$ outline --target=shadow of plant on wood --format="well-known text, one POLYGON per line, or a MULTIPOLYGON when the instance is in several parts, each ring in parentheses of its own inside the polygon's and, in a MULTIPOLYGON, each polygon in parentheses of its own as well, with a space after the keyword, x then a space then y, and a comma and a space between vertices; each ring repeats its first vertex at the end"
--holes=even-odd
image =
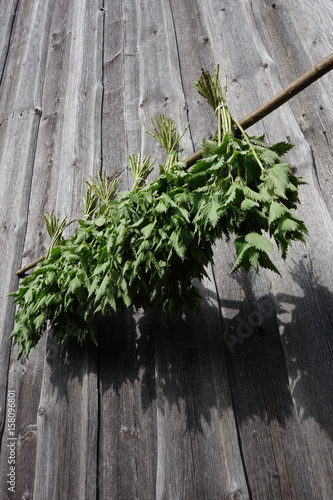
POLYGON ((319 424, 333 443, 333 376, 333 294, 328 288, 319 283, 313 272, 311 261, 304 260, 294 266, 291 274, 295 283, 299 286, 303 293, 303 297, 294 297, 284 293, 277 294, 276 299, 278 313, 281 318, 282 331, 281 338, 284 351, 288 353, 287 361, 290 384, 296 411, 299 419, 304 420, 312 417, 319 424))
MULTIPOLYGON (((220 415, 232 406, 238 425, 257 417, 266 424, 275 421, 284 426, 288 419, 294 420, 312 417, 319 423, 333 442, 333 426, 331 418, 333 406, 332 351, 332 311, 329 307, 333 295, 323 286, 309 281, 309 273, 304 279, 304 269, 299 268, 293 273, 294 280, 302 287, 304 297, 295 297, 283 292, 275 297, 265 296, 249 306, 241 302, 221 299, 221 305, 243 311, 230 320, 222 319, 218 307, 209 305, 213 292, 200 291, 206 295, 199 317, 184 315, 182 319, 165 320, 161 312, 151 311, 144 315, 130 310, 104 317, 97 327, 99 348, 89 346, 81 350, 70 345, 62 359, 66 366, 66 377, 83 377, 78 366, 83 358, 88 358, 88 366, 98 374, 100 397, 107 397, 108 391, 125 401, 131 390, 130 402, 143 414, 154 406, 163 414, 174 406, 187 422, 184 431, 203 432, 203 423, 210 425, 213 410, 220 415), (237 332, 238 342, 230 342, 230 332, 237 332), (284 313, 287 304, 289 308, 288 319, 284 313), (320 311, 326 311, 325 317, 320 311)), ((59 383, 59 369, 51 370, 51 382, 55 388, 59 383)), ((65 395, 67 389, 66 383, 58 389, 59 397, 65 395)), ((54 355, 48 358, 50 363, 59 363, 59 358, 54 355)))
POLYGON ((186 315, 181 319, 165 320, 159 310, 143 314, 129 310, 103 317, 97 328, 99 347, 88 346, 81 350, 73 346, 61 352, 49 336, 47 360, 51 386, 57 401, 62 404, 61 414, 72 413, 71 419, 78 425, 88 403, 74 389, 84 385, 88 375, 92 378, 91 390, 98 391, 98 407, 91 413, 98 436, 97 472, 99 479, 108 476, 110 463, 118 470, 124 460, 128 462, 126 481, 130 481, 134 472, 147 479, 156 473, 159 453, 167 448, 177 460, 178 453, 187 453, 194 446, 197 463, 206 470, 229 444, 233 454, 240 452, 250 491, 265 491, 265 498, 280 498, 280 491, 291 488, 300 499, 306 489, 310 498, 318 481, 313 470, 314 461, 318 461, 318 469, 323 470, 320 453, 325 461, 333 445, 333 426, 331 416, 333 411, 332 344, 332 293, 314 279, 310 269, 298 263, 292 272, 293 281, 300 286, 301 296, 279 293, 247 301, 219 299, 214 292, 201 286, 201 293, 205 296, 199 317, 186 315), (222 310, 227 307, 240 312, 231 319, 221 318, 218 300, 222 310), (236 333, 244 343, 235 342, 230 350, 230 332, 236 333), (310 435, 315 425, 317 446, 310 435), (215 451, 211 451, 215 439, 217 445, 215 451), (147 460, 135 462, 141 455, 147 460), (222 332, 228 332, 227 343, 222 332), (313 446, 317 447, 313 459, 313 446))

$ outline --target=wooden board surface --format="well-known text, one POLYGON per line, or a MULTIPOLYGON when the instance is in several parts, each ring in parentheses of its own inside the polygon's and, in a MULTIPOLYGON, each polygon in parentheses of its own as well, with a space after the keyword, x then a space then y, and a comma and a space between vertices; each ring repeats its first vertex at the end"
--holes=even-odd
POLYGON ((214 115, 192 86, 203 68, 213 71, 218 63, 228 78, 228 101, 233 115, 240 119, 332 52, 333 4, 328 0, 257 0, 195 0, 62 0, 0 1, 0 268, 1 284, 0 323, 0 497, 4 499, 223 500, 333 499, 333 384, 332 361, 333 339, 333 183, 331 178, 333 122, 333 73, 328 74, 248 131, 265 134, 268 142, 289 141, 295 146, 287 158, 308 184, 301 189, 302 204, 299 211, 309 230, 307 245, 294 244, 285 263, 275 254, 283 279, 269 272, 229 275, 235 256, 232 242, 220 241, 216 247, 214 265, 207 270, 210 278, 201 284, 203 298, 200 316, 166 322, 158 311, 147 314, 131 311, 107 317, 97 326, 99 348, 59 350, 49 330, 28 359, 16 360, 18 347, 11 348, 8 339, 14 324, 15 309, 7 295, 18 287, 17 269, 45 253, 49 242, 43 219, 44 212, 67 213, 70 219, 80 216, 86 179, 99 172, 109 176, 119 172, 121 189, 132 187, 127 155, 140 152, 164 161, 162 150, 144 130, 154 115, 172 116, 180 130, 190 121, 190 127, 182 142, 183 159, 201 147, 202 137, 210 138, 215 130, 214 115), (15 390, 15 493, 8 490, 9 456, 8 401, 15 390))

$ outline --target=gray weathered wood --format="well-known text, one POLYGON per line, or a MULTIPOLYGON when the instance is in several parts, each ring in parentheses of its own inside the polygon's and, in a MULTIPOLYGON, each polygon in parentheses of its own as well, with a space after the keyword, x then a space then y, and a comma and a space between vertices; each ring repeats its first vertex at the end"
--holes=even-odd
POLYGON ((152 179, 158 173, 158 163, 166 160, 160 147, 144 130, 153 115, 163 113, 174 118, 179 130, 191 123, 182 143, 184 158, 201 147, 202 138, 215 134, 214 114, 192 86, 203 68, 213 71, 219 62, 221 75, 228 74, 228 101, 233 115, 239 120, 332 52, 333 4, 327 0, 221 1, 103 0, 0 1, 0 230, 2 299, 0 303, 0 498, 46 499, 190 499, 275 500, 332 498, 333 415, 332 340, 333 251, 332 113, 333 74, 328 74, 248 131, 266 134, 268 142, 289 141, 296 146, 286 157, 309 184, 301 189, 302 204, 298 212, 309 228, 308 245, 294 244, 285 263, 275 254, 283 279, 269 272, 229 275, 235 256, 232 240, 216 244, 215 263, 201 287, 203 297, 201 315, 165 322, 160 312, 127 311, 104 318, 97 328, 100 347, 59 349, 54 343, 50 329, 27 360, 16 360, 18 346, 11 351, 8 337, 13 327, 15 308, 5 295, 18 287, 17 269, 46 252, 49 242, 42 215, 47 211, 74 218, 81 214, 85 180, 99 171, 109 176, 119 172, 121 189, 130 189, 132 181, 126 159, 129 153, 143 153, 158 157, 152 179), (7 490, 8 463, 6 405, 8 390, 15 390, 17 398, 16 437, 16 497, 7 490))
MULTIPOLYGON (((16 395, 20 395, 25 383, 18 387, 18 382, 23 373, 19 366, 9 369, 10 342, 8 338, 13 325, 14 307, 10 305, 11 301, 5 295, 17 288, 17 280, 14 276, 14 269, 21 261, 24 250, 24 241, 26 232, 31 183, 33 174, 36 146, 41 117, 39 111, 41 103, 42 87, 41 68, 45 62, 47 50, 44 27, 49 16, 39 9, 37 3, 29 3, 16 10, 14 5, 9 9, 5 8, 3 20, 8 36, 6 57, 3 61, 3 70, 0 91, 0 106, 1 180, 0 193, 1 215, 1 245, 2 257, 0 267, 3 296, 0 306, 0 382, 1 386, 0 397, 0 425, 2 441, 1 450, 1 483, 7 486, 5 481, 8 470, 7 457, 7 432, 5 406, 7 390, 17 389, 16 395), (30 65, 24 64, 25 60, 29 60, 30 65), (10 24, 11 30, 6 29, 10 24), (15 12, 15 19, 11 18, 15 12)), ((22 439, 18 446, 24 449, 24 441, 33 429, 34 421, 29 420, 21 426, 22 439)), ((23 493, 26 485, 31 486, 31 480, 22 468, 22 481, 18 487, 23 493)), ((28 407, 31 411, 39 399, 32 401, 31 393, 27 398, 27 403, 22 405, 22 412, 28 407)), ((34 463, 35 447, 32 439, 31 453, 33 457, 29 465, 34 463)), ((17 462, 23 464, 28 460, 21 456, 17 462)), ((2 491, 2 496, 8 495, 6 486, 2 491)), ((40 385, 40 380, 37 384, 37 395, 40 385)), ((18 412, 18 423, 21 416, 18 412)), ((35 472, 32 465, 31 473, 35 472)))

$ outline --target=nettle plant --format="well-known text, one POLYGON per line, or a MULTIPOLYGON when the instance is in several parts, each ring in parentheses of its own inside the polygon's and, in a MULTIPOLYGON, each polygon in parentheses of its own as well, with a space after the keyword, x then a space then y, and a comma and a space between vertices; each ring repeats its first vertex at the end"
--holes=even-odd
POLYGON ((45 218, 51 230, 52 243, 46 259, 40 263, 32 273, 24 278, 17 291, 11 294, 19 308, 16 317, 16 325, 10 337, 20 344, 18 357, 29 354, 30 348, 35 347, 50 321, 56 343, 66 345, 70 340, 82 345, 89 339, 96 343, 95 334, 96 316, 130 307, 147 310, 153 308, 162 309, 166 315, 180 316, 186 308, 195 315, 199 312, 201 296, 193 281, 207 276, 206 267, 213 259, 213 246, 218 238, 235 235, 236 259, 231 274, 241 268, 259 270, 260 266, 279 273, 270 256, 273 251, 273 239, 285 259, 292 240, 303 240, 307 231, 303 222, 293 212, 299 202, 298 187, 303 181, 291 173, 291 166, 280 159, 292 146, 284 141, 274 145, 266 144, 263 136, 249 137, 230 113, 226 103, 226 84, 222 90, 217 70, 213 76, 204 71, 194 86, 212 107, 217 117, 217 131, 213 140, 203 140, 203 155, 189 172, 178 155, 181 136, 177 132, 174 122, 161 116, 152 120, 152 132, 148 132, 162 144, 167 154, 166 166, 160 166, 158 178, 146 185, 146 179, 152 170, 151 158, 131 155, 129 161, 134 180, 133 190, 118 192, 118 177, 110 179, 98 177, 87 182, 83 216, 72 236, 63 239, 62 231, 66 225, 65 217, 60 223, 52 215, 45 218))

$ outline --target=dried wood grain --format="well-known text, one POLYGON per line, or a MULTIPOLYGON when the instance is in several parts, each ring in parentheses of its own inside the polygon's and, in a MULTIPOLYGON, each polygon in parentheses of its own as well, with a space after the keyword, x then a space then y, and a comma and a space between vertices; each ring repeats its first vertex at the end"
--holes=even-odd
POLYGON ((90 347, 83 350, 78 350, 71 347, 61 352, 50 337, 47 344, 43 376, 43 384, 40 397, 37 420, 37 441, 36 464, 33 499, 40 499, 49 498, 56 499, 60 497, 79 499, 85 499, 96 498, 98 469, 97 460, 98 436, 98 416, 97 351, 90 347))
MULTIPOLYGON (((36 233, 44 211, 54 209, 58 216, 67 213, 71 220, 82 213, 82 197, 86 178, 100 170, 101 162, 102 57, 103 15, 100 2, 77 2, 56 3, 50 33, 49 57, 47 61, 42 108, 43 117, 36 157, 36 167, 31 190, 33 196, 31 204, 32 210, 38 217, 30 219, 30 234, 36 233), (37 195, 43 193, 43 198, 37 195)), ((46 348, 46 355, 37 421, 37 434, 36 469, 34 485, 34 498, 56 498, 67 495, 72 498, 95 498, 97 489, 98 407, 97 351, 89 348, 82 352, 70 350, 63 353, 54 345, 51 333, 46 348)), ((48 241, 44 230, 42 236, 43 245, 47 245, 48 241)), ((27 239, 26 246, 33 245, 32 241, 27 239)))
MULTIPOLYGON (((119 499, 124 498, 154 498, 156 486, 156 414, 154 377, 155 367, 151 341, 140 333, 141 314, 134 315, 129 311, 122 314, 104 318, 98 330, 99 352, 98 362, 99 370, 99 435, 98 458, 98 490, 99 498, 119 499)), ((108 175, 119 173, 121 189, 130 189, 131 183, 127 160, 129 153, 140 153, 143 128, 139 118, 140 106, 140 68, 138 42, 137 7, 131 2, 114 2, 112 9, 106 7, 104 19, 104 91, 102 127, 103 171, 108 175)))
MULTIPOLYGON (((307 246, 294 245, 285 264, 277 259, 284 279, 266 273, 228 276, 235 256, 232 242, 218 242, 214 265, 201 288, 204 297, 200 317, 166 322, 159 313, 126 312, 103 319, 98 329, 100 348, 60 350, 47 334, 28 360, 16 361, 7 338, 12 328, 15 309, 8 298, 0 302, 0 497, 9 497, 6 487, 5 413, 7 388, 15 388, 19 397, 17 428, 18 436, 17 491, 20 498, 200 499, 224 498, 262 500, 331 498, 333 494, 332 468, 333 444, 332 330, 333 243, 331 162, 333 76, 328 75, 248 131, 255 133, 265 132, 270 143, 288 139, 296 147, 287 156, 309 185, 301 189, 302 205, 299 212, 310 230, 307 246)), ((119 171, 121 189, 131 188, 131 179, 126 159, 129 153, 146 153, 164 161, 163 152, 144 131, 154 113, 174 117, 179 130, 192 121, 182 144, 184 158, 200 147, 202 137, 210 138, 215 130, 214 116, 206 103, 197 95, 191 80, 196 80, 202 67, 213 71, 217 63, 228 76, 228 99, 232 113, 240 119, 331 52, 332 3, 325 0, 257 1, 232 0, 228 2, 128 0, 114 2, 81 0, 14 2, 0 2, 0 72, 0 213, 1 275, 3 296, 17 287, 16 268, 45 252, 49 241, 43 223, 43 213, 54 209, 59 216, 66 212, 70 218, 80 215, 85 179, 100 171, 110 176, 119 171)))
POLYGON ((177 498, 216 499, 221 498, 250 498, 239 445, 227 375, 223 341, 215 288, 212 283, 205 280, 201 291, 205 299, 205 304, 199 317, 195 319, 189 315, 178 321, 165 322, 156 314, 149 317, 148 327, 155 340, 156 370, 157 422, 157 447, 158 458, 156 499, 177 498))
MULTIPOLYGON (((18 387, 22 371, 14 364, 9 367, 10 344, 8 338, 13 326, 15 310, 6 294, 15 290, 18 281, 14 278, 14 266, 20 264, 24 248, 31 183, 33 173, 36 147, 40 122, 40 105, 42 93, 41 67, 45 61, 46 47, 45 38, 48 34, 41 29, 44 22, 47 26, 48 14, 38 9, 38 4, 25 4, 19 9, 6 11, 12 17, 4 21, 3 28, 10 24, 12 29, 5 32, 11 37, 7 42, 8 51, 5 59, 0 90, 0 147, 1 155, 0 160, 1 180, 0 191, 1 221, 1 244, 2 257, 0 265, 0 272, 3 298, 0 305, 0 379, 1 389, 0 393, 1 465, 2 498, 6 498, 8 493, 5 480, 8 470, 6 442, 8 437, 5 418, 7 390, 16 389, 18 394, 22 394, 24 383, 18 387), (24 63, 29 59, 30 65, 24 63)), ((16 429, 22 433, 22 438, 18 445, 17 450, 26 448, 24 442, 27 437, 27 429, 33 429, 33 421, 24 419, 24 411, 28 410, 26 416, 30 419, 36 401, 29 395, 18 414, 17 423, 23 426, 16 429)), ((21 482, 17 489, 23 495, 26 489, 30 492, 33 476, 29 477, 28 470, 24 466, 21 476, 21 482)), ((33 473, 35 441, 32 435, 31 448, 33 459, 29 464, 33 473)), ((27 461, 21 456, 18 462, 22 465, 27 461)))
POLYGON ((98 359, 99 373, 100 413, 99 417, 98 478, 98 490, 100 498, 154 498, 156 489, 157 460, 156 453, 156 415, 155 368, 153 345, 152 340, 142 326, 142 315, 125 313, 104 318, 99 328, 99 355, 98 359))
MULTIPOLYGON (((253 498, 316 498, 319 493, 330 498, 332 483, 327 472, 327 464, 322 462, 323 456, 332 456, 331 430, 328 415, 332 413, 331 398, 332 392, 329 373, 332 368, 331 349, 327 347, 327 339, 331 338, 332 320, 327 313, 326 297, 330 297, 332 286, 331 258, 332 252, 331 238, 326 236, 331 232, 331 216, 323 204, 316 178, 316 168, 323 168, 314 163, 310 148, 297 122, 298 117, 290 109, 302 100, 302 113, 311 114, 313 107, 310 99, 301 95, 284 108, 262 121, 263 128, 272 142, 287 138, 297 146, 289 156, 298 173, 304 176, 309 184, 303 191, 303 207, 300 214, 306 221, 310 231, 307 248, 298 245, 290 252, 287 266, 283 274, 283 281, 268 274, 259 280, 264 284, 267 278, 266 293, 255 291, 253 280, 245 279, 243 285, 255 295, 253 307, 242 312, 241 303, 224 306, 222 297, 222 313, 226 318, 230 314, 229 327, 234 329, 236 339, 240 342, 246 342, 246 349, 243 345, 237 347, 237 353, 230 361, 232 391, 235 396, 235 411, 239 426, 246 468, 253 498), (273 320, 276 315, 282 341, 283 351, 256 338, 256 321, 251 325, 251 315, 257 311, 263 299, 274 305, 271 314, 273 320), (260 422, 259 430, 255 429, 261 452, 253 446, 253 420, 248 424, 247 420, 255 410, 238 403, 244 396, 244 387, 250 378, 253 384, 249 391, 254 402, 257 397, 264 397, 262 402, 254 405, 262 410, 269 400, 274 409, 268 413, 266 424, 264 414, 255 420, 260 422), (277 383, 274 372, 259 375, 255 384, 257 366, 265 367, 261 360, 269 359, 273 351, 277 357, 275 364, 281 367, 275 372, 281 376, 286 371, 290 387, 283 381, 277 383), (268 459, 260 468, 264 475, 259 476, 257 459, 264 456, 268 459), (262 446, 271 448, 271 463, 269 466, 269 450, 263 451, 262 446), (314 242, 319 240, 323 242, 322 249, 314 242), (323 393, 326 404, 320 403, 323 393), (317 444, 326 451, 320 453, 317 444), (232 313, 232 309, 239 310, 239 314, 232 313), (326 422, 321 430, 319 422, 326 422), (282 420, 282 415, 287 412, 287 418, 282 420), (273 478, 274 470, 276 474, 275 487, 273 478), (257 358, 252 362, 252 354, 257 358), (273 389, 274 385, 280 390, 273 389)), ((299 36, 302 27, 290 11, 288 16, 280 3, 274 8, 266 4, 256 5, 254 13, 248 4, 247 14, 250 19, 255 16, 261 52, 267 51, 267 64, 263 71, 257 75, 257 86, 273 93, 278 84, 276 68, 280 69, 285 85, 296 67, 290 53, 285 52, 281 55, 276 44, 276 15, 288 25, 288 36, 294 40, 299 36), (290 17, 298 30, 291 35, 290 17)), ((236 283, 226 290, 228 299, 233 295, 240 298, 236 283)), ((217 266, 217 280, 226 283, 226 272, 217 266)), ((322 140, 315 143, 318 151, 327 149, 322 140)), ((267 330, 271 335, 278 332, 277 326, 272 325, 267 330)), ((317 83, 305 92, 314 96, 317 83)), ((248 43, 247 52, 253 53, 256 47, 248 43)), ((246 93, 250 102, 251 87, 247 86, 246 93)), ((301 73, 305 69, 304 65, 296 68, 301 73)), ((323 43, 322 54, 329 49, 323 43)), ((308 67, 313 62, 308 58, 308 67)), ((332 82, 327 75, 326 80, 332 82)))
MULTIPOLYGON (((100 150, 101 70, 100 45, 102 15, 99 4, 63 3, 48 2, 41 10, 36 2, 32 7, 31 19, 23 8, 17 11, 18 18, 31 25, 32 34, 28 31, 27 42, 21 47, 28 47, 31 52, 21 57, 26 73, 19 81, 21 85, 18 89, 18 104, 24 99, 20 116, 24 115, 38 117, 38 127, 34 147, 28 147, 22 142, 16 153, 24 161, 23 150, 34 155, 29 179, 25 174, 20 194, 26 205, 21 220, 27 223, 27 238, 22 234, 22 244, 25 239, 24 255, 29 258, 45 250, 49 243, 43 223, 43 213, 47 210, 72 211, 71 216, 79 214, 85 178, 100 166, 100 150), (24 63, 26 57, 30 65, 24 63)), ((29 389, 36 388, 35 399, 31 402, 31 393, 21 393, 18 426, 18 450, 21 454, 16 466, 22 471, 17 476, 21 478, 17 488, 20 493, 36 498, 56 498, 72 491, 73 498, 89 498, 95 494, 97 485, 97 417, 98 399, 97 384, 93 371, 96 357, 92 351, 85 361, 81 357, 76 363, 73 357, 70 364, 76 375, 70 386, 66 388, 70 374, 63 369, 54 380, 50 375, 55 372, 60 354, 59 349, 52 358, 50 345, 47 350, 48 362, 44 370, 38 372, 38 380, 29 389), (68 426, 63 426, 62 411, 67 419, 68 406, 76 409, 68 420, 68 426), (29 447, 25 446, 27 429, 33 429, 29 447), (68 399, 56 399, 57 391, 66 393, 68 399), (27 449, 34 459, 29 461, 29 467, 23 466, 27 459, 27 449), (46 414, 48 416, 46 428, 44 426, 46 414), (42 397, 42 410, 38 401, 42 397), (72 462, 72 467, 63 466, 72 462), (50 442, 58 445, 50 447, 50 442), (74 477, 71 470, 77 471, 74 477)), ((30 369, 24 377, 17 369, 16 378, 21 378, 20 387, 22 391, 34 373, 30 369)), ((36 360, 44 366, 45 348, 41 343, 36 351, 36 360)), ((26 128, 24 134, 16 125, 17 134, 29 140, 26 128)), ((13 51, 13 63, 15 72, 17 62, 13 51)), ((13 161, 20 162, 14 156, 13 161)))

